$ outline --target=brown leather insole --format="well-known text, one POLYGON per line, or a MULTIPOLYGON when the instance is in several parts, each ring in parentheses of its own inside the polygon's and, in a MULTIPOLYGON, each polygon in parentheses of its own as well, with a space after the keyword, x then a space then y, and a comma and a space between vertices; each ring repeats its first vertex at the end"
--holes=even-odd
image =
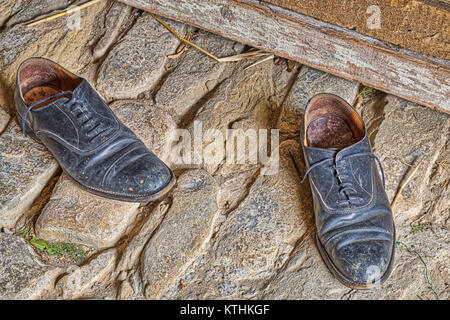
POLYGON ((339 150, 343 149, 357 142, 357 140, 353 132, 345 120, 338 116, 334 115, 328 115, 317 118, 308 125, 307 132, 307 140, 309 146, 319 148, 335 148, 339 150))
MULTIPOLYGON (((62 92, 62 90, 50 85, 45 85, 47 86, 41 86, 35 87, 26 92, 23 97, 28 106, 29 106, 37 102, 52 96, 58 93, 62 92)), ((55 98, 40 104, 36 105, 33 109, 37 109, 42 107, 62 97, 57 97, 55 98)), ((68 98, 70 98, 70 95, 67 95, 68 98)), ((66 95, 63 96, 66 97, 66 95)))

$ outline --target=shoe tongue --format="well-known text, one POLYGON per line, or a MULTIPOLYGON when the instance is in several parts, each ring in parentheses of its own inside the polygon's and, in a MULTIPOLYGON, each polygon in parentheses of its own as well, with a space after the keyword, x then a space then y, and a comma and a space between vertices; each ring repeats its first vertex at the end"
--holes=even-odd
POLYGON ((364 138, 357 142, 352 145, 340 150, 336 148, 326 148, 304 147, 308 150, 307 155, 309 163, 315 163, 319 161, 323 160, 327 158, 341 157, 359 152, 371 152, 371 148, 370 143, 366 134, 364 138))
POLYGON ((56 90, 49 96, 45 98, 35 101, 31 104, 29 106, 33 105, 33 111, 35 111, 45 107, 47 107, 56 103, 62 107, 66 104, 64 103, 69 100, 74 96, 77 98, 83 97, 83 91, 88 90, 89 86, 86 80, 84 80, 72 91, 60 91, 56 90))
POLYGON ((347 147, 339 151, 337 157, 341 157, 359 152, 371 152, 371 148, 367 133, 364 137, 364 138, 350 146, 347 147))
POLYGON ((90 91, 91 89, 91 88, 87 80, 85 79, 83 79, 81 83, 73 90, 73 94, 76 98, 80 98, 84 96, 83 92, 86 92, 86 90, 90 91))
POLYGON ((327 158, 334 158, 338 152, 340 150, 333 148, 329 148, 325 149, 323 148, 319 148, 304 146, 307 151, 306 155, 308 158, 308 162, 312 164, 318 162, 327 158))
POLYGON ((58 92, 48 97, 35 102, 29 106, 34 111, 47 107, 48 107, 54 104, 64 100, 66 101, 70 99, 72 94, 72 92, 58 92))

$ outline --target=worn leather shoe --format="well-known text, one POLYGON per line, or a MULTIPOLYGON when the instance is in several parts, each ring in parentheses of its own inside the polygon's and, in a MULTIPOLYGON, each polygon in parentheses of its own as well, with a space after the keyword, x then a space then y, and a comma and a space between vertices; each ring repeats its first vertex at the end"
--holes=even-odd
POLYGON ((307 169, 304 180, 308 175, 312 192, 317 233, 317 245, 324 261, 333 274, 346 286, 357 289, 366 289, 383 282, 389 275, 392 268, 395 242, 395 229, 389 202, 384 189, 384 174, 379 160, 372 152, 365 125, 359 115, 344 99, 331 94, 320 94, 313 97, 308 103, 304 113, 302 136, 302 143, 307 169))
POLYGON ((43 58, 30 58, 22 63, 18 70, 16 82, 15 101, 18 122, 22 125, 23 132, 45 145, 58 161, 69 177, 85 190, 100 196, 121 201, 138 202, 146 202, 155 200, 165 195, 175 184, 174 174, 156 155, 149 151, 141 140, 117 118, 105 102, 86 80, 73 74, 54 62, 43 58))

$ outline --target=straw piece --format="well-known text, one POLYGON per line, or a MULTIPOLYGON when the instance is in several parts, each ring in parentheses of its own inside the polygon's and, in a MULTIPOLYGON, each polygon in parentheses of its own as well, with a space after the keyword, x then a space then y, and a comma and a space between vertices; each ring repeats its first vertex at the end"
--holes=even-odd
POLYGON ((252 51, 231 56, 219 58, 200 47, 194 43, 188 40, 181 36, 174 30, 164 21, 159 17, 151 13, 150 13, 154 19, 155 19, 159 22, 167 29, 173 34, 181 41, 195 48, 206 55, 218 62, 235 62, 243 60, 249 58, 267 56, 271 54, 260 50, 252 51))
POLYGON ((270 55, 266 57, 260 59, 254 63, 250 65, 243 69, 246 70, 259 64, 263 62, 274 58, 274 55, 270 55))
POLYGON ((177 33, 166 23, 160 18, 152 13, 150 13, 152 16, 154 18, 159 22, 172 33, 180 40, 195 48, 208 56, 213 59, 217 61, 218 61, 218 58, 213 55, 190 41, 182 37, 177 33))
POLYGON ((425 158, 425 156, 424 155, 421 159, 411 172, 406 179, 400 186, 391 204, 391 208, 393 208, 398 199, 404 188, 412 178, 413 176, 416 172, 425 158))
POLYGON ((72 13, 76 11, 81 10, 85 8, 93 5, 99 2, 105 0, 92 0, 72 8, 56 14, 43 18, 31 23, 27 24, 28 27, 32 27, 39 24, 43 22, 50 21, 55 19, 72 13))
POLYGON ((245 59, 258 57, 267 56, 271 54, 265 52, 261 50, 255 50, 257 51, 253 51, 239 54, 231 56, 219 58, 218 59, 219 62, 236 62, 241 61, 245 59))

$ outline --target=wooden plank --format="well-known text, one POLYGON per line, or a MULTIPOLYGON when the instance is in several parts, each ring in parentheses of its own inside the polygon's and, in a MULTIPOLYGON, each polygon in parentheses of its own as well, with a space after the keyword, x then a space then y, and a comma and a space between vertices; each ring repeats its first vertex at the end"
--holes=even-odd
POLYGON ((309 0, 300 1, 294 0, 263 0, 324 21, 351 29, 363 34, 412 50, 428 55, 450 60, 450 4, 436 0, 374 0, 329 0, 325 1, 309 0))
POLYGON ((450 113, 450 61, 427 56, 410 50, 398 48, 376 39, 362 35, 354 31, 309 17, 271 4, 263 4, 256 0, 213 0, 203 1, 181 0, 119 0, 123 3, 201 28, 245 44, 266 50, 275 54, 350 80, 354 80, 375 88, 423 105, 450 113))

